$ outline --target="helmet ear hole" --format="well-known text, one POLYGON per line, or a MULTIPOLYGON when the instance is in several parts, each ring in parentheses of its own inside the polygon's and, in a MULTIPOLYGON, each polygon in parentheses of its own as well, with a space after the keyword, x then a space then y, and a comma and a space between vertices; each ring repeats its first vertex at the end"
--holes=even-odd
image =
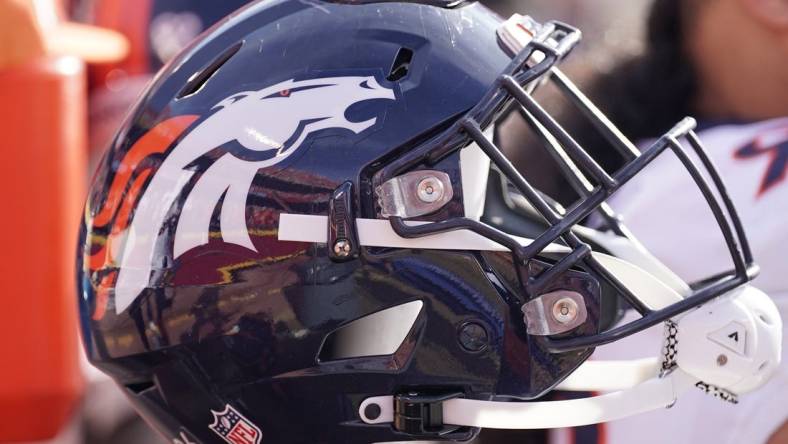
POLYGON ((144 381, 136 383, 126 384, 125 387, 131 392, 135 394, 139 394, 155 386, 154 381, 150 380, 148 381, 144 381))

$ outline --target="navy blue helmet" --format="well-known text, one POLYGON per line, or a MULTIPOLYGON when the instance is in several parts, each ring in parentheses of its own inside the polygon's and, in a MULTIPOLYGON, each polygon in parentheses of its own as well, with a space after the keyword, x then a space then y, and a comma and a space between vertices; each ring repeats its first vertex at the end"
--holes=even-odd
POLYGON ((627 141, 557 67, 580 40, 580 31, 559 22, 540 24, 520 15, 504 21, 478 3, 267 0, 249 5, 216 25, 163 68, 122 125, 96 175, 86 206, 78 253, 79 302, 84 342, 90 361, 121 385, 143 417, 173 442, 232 443, 365 443, 422 440, 468 441, 483 427, 539 428, 592 423, 632 413, 635 398, 651 409, 672 403, 677 392, 700 381, 730 399, 761 384, 770 371, 759 367, 776 342, 747 310, 759 310, 779 325, 768 298, 746 284, 756 272, 741 225, 722 183, 692 130, 693 120, 685 120, 643 152, 627 141), (731 253, 733 268, 702 282, 686 284, 639 245, 604 201, 662 152, 678 155, 708 200, 731 253), (581 199, 565 209, 534 188, 498 149, 496 124, 513 110, 521 114, 581 199), (541 106, 531 93, 544 82, 552 82, 590 119, 622 159, 622 169, 607 172, 541 106), (610 382, 611 369, 584 365, 594 348, 660 323, 669 325, 665 359, 626 367, 633 377, 610 382), (731 344, 708 339, 704 331, 721 318, 763 339, 741 356, 727 352, 731 375, 705 360, 731 344), (535 400, 559 385, 565 389, 621 389, 619 396, 555 403, 535 400), (613 327, 619 311, 628 306, 643 315, 636 321, 613 327), (676 354, 677 333, 688 351, 693 343, 708 353, 676 354), (712 324, 694 307, 719 306, 712 324))

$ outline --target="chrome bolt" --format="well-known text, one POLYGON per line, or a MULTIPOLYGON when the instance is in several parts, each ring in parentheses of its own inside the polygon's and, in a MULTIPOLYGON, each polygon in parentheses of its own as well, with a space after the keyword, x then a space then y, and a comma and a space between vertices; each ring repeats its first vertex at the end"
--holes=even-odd
POLYGON ((727 364, 728 360, 727 356, 723 354, 720 354, 717 358, 717 362, 718 366, 723 366, 727 364))
POLYGON ((421 201, 427 203, 432 203, 441 199, 444 194, 444 187, 442 182, 433 176, 428 176, 419 182, 417 190, 418 196, 421 201))
POLYGON ((562 298, 555 302, 552 308, 552 314, 554 319, 559 323, 564 324, 568 324, 574 321, 578 315, 579 308, 577 302, 570 298, 562 298))
POLYGON ((336 255, 343 258, 348 256, 351 250, 351 246, 349 242, 345 239, 339 239, 334 243, 333 250, 336 255))

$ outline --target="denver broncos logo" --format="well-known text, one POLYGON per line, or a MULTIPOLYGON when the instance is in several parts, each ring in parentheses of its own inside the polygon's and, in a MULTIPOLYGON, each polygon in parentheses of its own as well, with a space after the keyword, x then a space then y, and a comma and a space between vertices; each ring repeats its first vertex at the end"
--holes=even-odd
POLYGON ((255 250, 246 225, 246 204, 248 192, 258 170, 278 164, 298 150, 310 134, 329 128, 343 128, 358 134, 374 125, 377 118, 352 123, 344 115, 352 104, 375 99, 395 100, 394 91, 380 86, 374 77, 331 77, 298 81, 290 80, 259 90, 234 94, 215 105, 210 116, 201 120, 192 115, 173 118, 159 124, 132 146, 117 169, 104 204, 92 220, 93 227, 113 225, 102 248, 88 259, 91 270, 102 269, 111 263, 119 270, 105 276, 99 286, 97 306, 106 303, 109 289, 114 288, 116 313, 124 311, 150 283, 156 247, 172 207, 184 193, 196 173, 191 167, 195 161, 225 144, 236 142, 241 148, 239 152, 228 149, 197 179, 180 209, 174 237, 173 259, 208 242, 212 215, 221 200, 219 219, 223 241, 255 250), (144 168, 144 159, 151 155, 162 155, 169 149, 158 169, 144 168), (185 133, 179 142, 170 148, 171 144, 185 133))

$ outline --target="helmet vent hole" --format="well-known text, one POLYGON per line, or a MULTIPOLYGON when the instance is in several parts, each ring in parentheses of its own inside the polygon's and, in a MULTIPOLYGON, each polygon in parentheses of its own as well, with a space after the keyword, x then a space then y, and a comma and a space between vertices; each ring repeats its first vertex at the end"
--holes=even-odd
POLYGON ((389 75, 387 76, 387 80, 394 82, 396 82, 407 76, 413 56, 413 50, 402 46, 397 53, 392 65, 389 75))
POLYGON ((223 52, 207 66, 193 75, 175 98, 180 99, 190 96, 199 91, 212 76, 238 52, 243 45, 243 42, 238 42, 223 52))
POLYGON ((151 388, 155 385, 153 381, 144 381, 138 383, 126 384, 125 387, 131 392, 135 394, 139 394, 151 388))
POLYGON ((769 326, 773 325, 772 324, 771 319, 766 315, 762 313, 759 313, 758 315, 758 319, 765 324, 769 326))
POLYGON ((385 309, 354 320, 340 327, 329 334, 326 338, 319 353, 318 358, 321 362, 372 356, 384 356, 394 354, 405 340, 412 329, 422 309, 423 301, 413 301, 385 309))

